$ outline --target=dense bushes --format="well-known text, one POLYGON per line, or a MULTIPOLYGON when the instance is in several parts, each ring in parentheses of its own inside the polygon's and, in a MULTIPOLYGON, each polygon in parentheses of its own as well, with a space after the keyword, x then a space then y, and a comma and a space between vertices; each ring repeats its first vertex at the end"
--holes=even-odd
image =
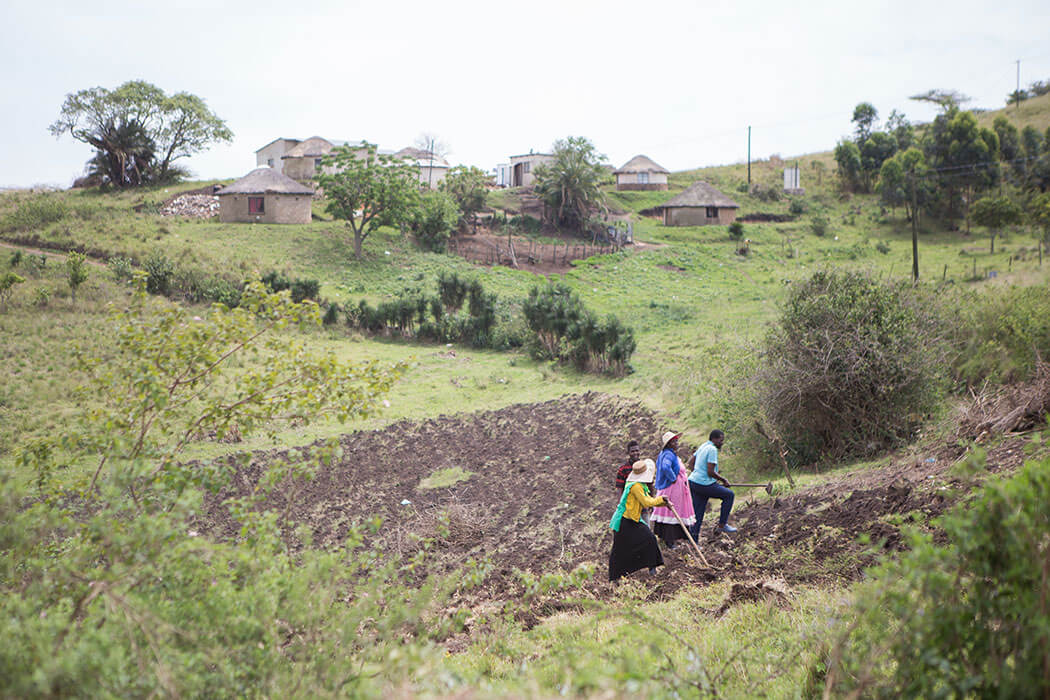
POLYGON ((443 191, 425 192, 421 197, 420 205, 414 210, 410 225, 414 236, 423 249, 435 252, 444 252, 448 241, 460 218, 460 211, 452 197, 443 191))
POLYGON ((299 303, 308 299, 317 301, 319 297, 320 282, 315 279, 290 278, 276 271, 271 271, 262 277, 261 281, 273 292, 289 290, 293 303, 299 303))
MULTIPOLYGON (((832 696, 889 697, 1001 697, 1030 698, 1050 696, 1050 609, 1046 606, 1050 581, 1050 460, 1028 463, 1015 478, 989 483, 975 500, 959 505, 939 522, 938 545, 930 535, 914 536, 910 552, 874 571, 836 646, 828 652, 826 685, 832 696)), ((970 458, 969 467, 984 471, 980 456, 970 458)))
POLYGON ((629 361, 636 347, 633 331, 612 315, 601 321, 586 308, 569 286, 559 283, 549 283, 532 288, 522 308, 528 328, 534 333, 531 348, 533 355, 538 358, 572 362, 578 369, 622 375, 631 371, 629 361))
POLYGON ((36 230, 63 219, 69 212, 69 208, 65 201, 54 195, 44 195, 32 197, 21 202, 15 210, 6 214, 0 222, 0 231, 7 232, 36 230))
POLYGON ((953 295, 945 298, 946 311, 959 320, 951 326, 956 353, 953 368, 958 380, 968 385, 976 385, 987 379, 997 382, 1005 382, 1021 380, 1028 376, 1038 361, 1050 359, 1050 290, 1045 286, 1015 287, 1005 290, 987 290, 981 295, 953 295))
POLYGON ((779 322, 766 337, 763 366, 758 375, 760 400, 772 424, 806 462, 822 456, 838 457, 870 454, 908 438, 941 396, 945 350, 940 324, 919 291, 911 287, 883 284, 857 273, 820 272, 790 288, 779 322))

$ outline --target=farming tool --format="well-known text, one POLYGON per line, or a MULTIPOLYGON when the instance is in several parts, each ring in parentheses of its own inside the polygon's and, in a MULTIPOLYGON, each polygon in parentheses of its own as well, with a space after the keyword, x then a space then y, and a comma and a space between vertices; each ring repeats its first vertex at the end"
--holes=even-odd
POLYGON ((751 483, 745 483, 731 484, 732 487, 757 487, 765 489, 768 495, 772 496, 773 492, 773 486, 771 482, 765 484, 751 483))
POLYGON ((694 539, 671 501, 665 498, 670 509, 679 523, 703 565, 707 568, 712 568, 702 553, 698 545, 694 539))

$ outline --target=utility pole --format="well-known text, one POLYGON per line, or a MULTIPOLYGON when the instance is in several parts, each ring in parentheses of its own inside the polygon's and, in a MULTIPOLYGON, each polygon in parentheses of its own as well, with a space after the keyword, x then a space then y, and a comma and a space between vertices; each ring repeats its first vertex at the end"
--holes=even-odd
POLYGON ((748 129, 748 135, 747 158, 747 180, 749 187, 751 182, 751 127, 749 124, 748 129))
POLYGON ((1015 94, 1016 110, 1019 111, 1020 101, 1021 103, 1020 96, 1020 61, 1019 58, 1016 62, 1017 66, 1017 78, 1015 94))
POLYGON ((912 213, 912 241, 913 263, 912 267, 913 283, 917 283, 919 276, 918 256, 917 235, 917 220, 918 216, 917 197, 915 177, 914 171, 910 176, 911 184, 912 213))

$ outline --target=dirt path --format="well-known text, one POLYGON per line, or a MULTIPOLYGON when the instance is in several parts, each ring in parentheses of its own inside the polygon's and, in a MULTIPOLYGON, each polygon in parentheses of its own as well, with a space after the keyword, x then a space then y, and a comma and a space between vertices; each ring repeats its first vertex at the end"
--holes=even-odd
MULTIPOLYGON (((53 250, 47 250, 0 241, 0 248, 23 251, 21 252, 36 255, 46 255, 52 257, 57 257, 63 254, 62 252, 53 250)), ((106 264, 86 255, 86 262, 90 265, 101 268, 105 268, 106 264)))

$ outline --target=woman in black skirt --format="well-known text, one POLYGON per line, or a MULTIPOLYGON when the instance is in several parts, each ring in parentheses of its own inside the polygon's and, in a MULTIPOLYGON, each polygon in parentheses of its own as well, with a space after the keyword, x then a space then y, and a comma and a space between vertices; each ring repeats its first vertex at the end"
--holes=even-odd
POLYGON ((610 523, 610 528, 615 532, 612 550, 609 559, 609 580, 614 581, 625 575, 647 567, 652 574, 663 562, 657 540, 650 529, 639 521, 643 509, 667 505, 667 500, 662 496, 652 497, 652 486, 655 476, 655 463, 649 459, 634 462, 625 484, 625 488, 618 507, 610 523))

